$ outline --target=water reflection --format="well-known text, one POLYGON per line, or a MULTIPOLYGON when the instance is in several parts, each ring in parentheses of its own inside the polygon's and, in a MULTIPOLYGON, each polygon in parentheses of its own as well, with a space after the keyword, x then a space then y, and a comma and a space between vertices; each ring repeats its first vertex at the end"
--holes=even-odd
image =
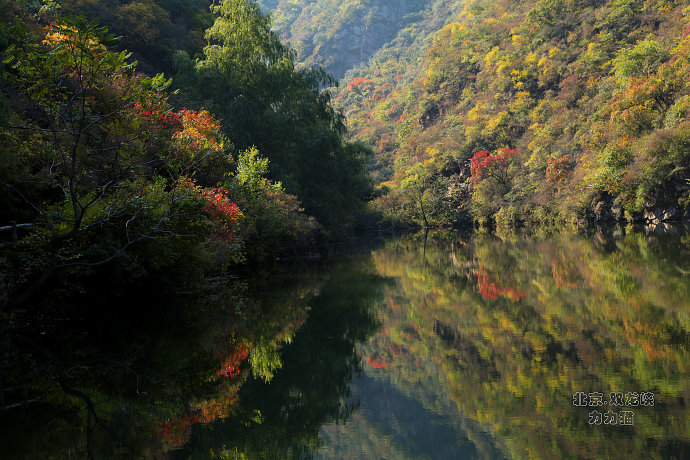
POLYGON ((42 303, 17 312, 2 332, 4 361, 0 365, 3 410, 0 414, 0 442, 3 458, 197 458, 304 458, 317 446, 320 425, 348 419, 358 405, 347 401, 350 380, 362 368, 354 345, 365 340, 380 326, 373 309, 382 300, 385 281, 374 273, 372 264, 353 260, 322 269, 272 274, 271 278, 255 279, 249 284, 219 281, 206 292, 183 293, 154 289, 118 294, 99 285, 85 291, 84 298, 41 298, 42 303), (33 318, 36 311, 43 312, 42 318, 33 318))
POLYGON ((4 412, 0 412, 0 442, 3 458, 92 458, 129 457, 139 455, 153 456, 164 450, 166 441, 158 435, 159 424, 181 413, 192 414, 194 400, 212 397, 216 390, 216 383, 210 377, 219 369, 220 351, 215 346, 220 337, 233 327, 232 316, 221 309, 206 312, 206 306, 199 296, 163 295, 161 290, 118 292, 109 288, 105 279, 102 285, 95 284, 92 289, 83 289, 81 296, 46 296, 23 308, 10 311, 2 331, 2 360, 0 367, 4 412))
POLYGON ((319 428, 326 423, 347 421, 358 406, 357 401, 346 400, 350 393, 349 385, 352 378, 361 368, 359 356, 355 349, 356 344, 365 340, 377 330, 379 325, 374 309, 381 302, 386 281, 374 273, 370 263, 353 260, 348 263, 332 267, 322 278, 318 294, 308 299, 309 315, 288 343, 280 351, 281 366, 268 382, 261 378, 250 378, 239 390, 238 414, 210 424, 196 425, 194 439, 183 448, 174 453, 173 458, 221 458, 272 459, 309 458, 319 445, 319 428))
POLYGON ((2 404, 30 401, 25 407, 9 409, 0 418, 0 441, 6 458, 243 458, 248 459, 321 458, 690 458, 690 236, 686 229, 645 233, 623 229, 587 234, 464 236, 453 234, 413 235, 397 238, 370 253, 312 269, 293 270, 247 285, 221 282, 207 293, 155 295, 138 290, 135 302, 130 292, 90 290, 64 313, 64 305, 52 298, 39 318, 30 310, 17 312, 3 334, 2 388, 15 384, 2 404))
MULTIPOLYGON (((382 332, 363 345, 368 374, 383 382, 393 382, 398 390, 419 400, 446 398, 454 403, 448 414, 455 412, 456 427, 467 418, 496 440, 500 453, 488 454, 516 458, 670 458, 687 458, 690 454, 690 413, 686 406, 690 392, 690 249, 687 233, 672 235, 647 235, 624 231, 614 235, 558 235, 547 239, 512 235, 501 238, 489 236, 461 239, 440 236, 424 243, 414 238, 403 238, 372 254, 379 274, 399 279, 397 287, 388 292, 382 332), (601 406, 573 406, 574 393, 602 393, 601 406), (618 412, 632 412, 631 425, 619 425, 618 412), (624 397, 638 392, 639 402, 634 408, 624 397), (642 393, 653 394, 653 406, 643 399, 642 393), (610 392, 622 393, 620 400, 611 401, 610 392)), ((435 407, 429 402, 424 409, 433 412, 435 407)))

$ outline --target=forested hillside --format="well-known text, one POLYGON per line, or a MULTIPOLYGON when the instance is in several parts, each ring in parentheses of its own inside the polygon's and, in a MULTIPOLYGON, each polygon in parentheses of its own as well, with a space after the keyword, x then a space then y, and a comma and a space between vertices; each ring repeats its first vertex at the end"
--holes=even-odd
MULTIPOLYGON (((357 459, 356 453, 451 457, 464 452, 521 457, 609 456, 622 452, 638 457, 688 457, 688 331, 688 233, 657 224, 690 217, 690 0, 65 0, 0 0, 0 443, 11 458, 301 458, 322 453, 357 459), (587 390, 639 395, 644 402, 632 430, 594 431, 573 405, 572 394, 587 390), (588 239, 565 232, 550 240, 525 238, 505 226, 640 221, 673 234, 661 239, 615 227, 588 239), (359 239, 364 231, 478 224, 497 230, 478 229, 465 239, 425 232, 397 237, 380 251, 359 239), (367 393, 360 412, 349 383, 361 375, 354 387, 367 393), (352 419, 355 431, 332 427, 352 419), (348 251, 328 264, 314 260, 348 251)), ((629 410, 603 423, 634 425, 629 410)))
POLYGON ((627 0, 578 2, 566 0, 515 1, 476 0, 456 3, 437 1, 427 6, 426 14, 398 32, 397 36, 365 63, 347 72, 334 101, 344 110, 353 137, 368 143, 377 153, 373 174, 380 187, 376 208, 390 221, 448 224, 470 219, 511 224, 520 222, 633 220, 660 221, 687 218, 690 199, 690 85, 690 9, 688 1, 627 0))
POLYGON ((207 0, 197 0, 183 1, 177 0, 141 1, 63 0, 58 2, 42 2, 39 12, 39 18, 48 19, 57 15, 61 16, 82 15, 92 21, 97 21, 115 35, 121 37, 118 44, 119 49, 125 49, 133 53, 133 58, 140 60, 139 71, 150 73, 161 72, 172 73, 172 61, 170 57, 176 50, 184 50, 192 54, 200 52, 205 45, 204 32, 212 25, 214 18, 209 8, 211 2, 207 0))
POLYGON ((193 286, 206 275, 245 263, 260 265, 286 255, 316 254, 316 245, 340 233, 371 194, 371 183, 366 168, 372 151, 360 143, 345 142, 343 118, 331 105, 329 92, 323 89, 334 81, 319 68, 295 69, 293 54, 270 29, 270 21, 253 2, 226 0, 209 10, 206 3, 146 2, 82 2, 70 0, 37 4, 14 0, 2 2, 0 92, 0 227, 8 226, 0 236, 0 304, 21 304, 42 289, 68 283, 70 290, 106 275, 114 283, 139 283, 165 272, 168 283, 193 286))
POLYGON ((436 18, 443 17, 442 11, 427 11, 426 6, 431 3, 426 0, 363 0, 342 2, 338 0, 291 0, 269 1, 265 0, 261 3, 272 12, 273 27, 295 50, 298 61, 308 66, 319 65, 337 78, 342 78, 347 70, 368 60, 384 45, 395 37, 401 29, 415 23, 430 22, 435 24, 436 18))
MULTIPOLYGON (((299 2, 269 4, 275 22, 253 2, 226 0, 218 4, 135 1, 120 3, 78 0, 34 4, 16 0, 3 2, 0 38, 3 62, 0 100, 2 104, 0 219, 25 223, 19 235, 4 234, 7 271, 20 270, 10 283, 31 290, 66 267, 93 267, 165 245, 168 259, 155 263, 167 267, 188 252, 211 266, 270 260, 281 255, 307 252, 329 232, 346 227, 368 199, 385 224, 449 225, 474 221, 512 225, 525 222, 638 220, 656 222, 687 218, 690 201, 690 7, 687 2, 628 0, 575 2, 564 0, 369 3, 299 2), (352 65, 339 87, 327 71, 309 64, 318 62, 339 75, 352 65), (21 263, 26 254, 34 254, 33 266, 21 263), (282 42, 279 34, 293 42, 294 49, 282 42)), ((134 267, 151 261, 145 257, 135 257, 134 267)))
MULTIPOLYGON (((85 458, 163 458, 157 454, 180 446, 192 425, 227 417, 237 405, 237 391, 251 373, 264 384, 282 364, 278 352, 306 319, 311 287, 301 288, 284 298, 272 297, 264 304, 248 300, 250 290, 263 290, 259 277, 280 258, 317 258, 352 231, 354 219, 373 192, 366 167, 373 152, 361 143, 345 141, 343 117, 333 107, 326 87, 335 82, 319 68, 295 68, 293 52, 280 41, 257 4, 239 0, 216 3, 136 0, 128 2, 90 1, 35 2, 0 0, 0 422, 9 439, 4 442, 11 458, 41 458, 64 455, 85 458), (116 420, 128 420, 126 430, 114 429, 116 420)), ((370 333, 376 322, 360 315, 354 325, 338 322, 348 332, 332 332, 344 343, 335 355, 327 345, 315 359, 338 364, 326 388, 343 388, 353 342, 370 333)), ((342 302, 356 291, 333 281, 347 293, 334 295, 342 302)), ((322 419, 338 414, 340 405, 330 404, 322 419)), ((311 440, 312 427, 294 436, 311 440)), ((268 286, 275 290, 279 283, 272 277, 268 286)))

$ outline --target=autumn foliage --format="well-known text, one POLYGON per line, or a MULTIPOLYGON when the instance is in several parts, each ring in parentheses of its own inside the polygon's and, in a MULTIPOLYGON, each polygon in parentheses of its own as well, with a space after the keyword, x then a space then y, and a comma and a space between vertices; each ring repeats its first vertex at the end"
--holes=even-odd
POLYGON ((477 280, 480 294, 485 300, 496 300, 500 296, 507 298, 514 302, 517 301, 526 296, 525 292, 509 287, 503 287, 496 283, 491 281, 488 275, 483 267, 480 267, 480 269, 477 280))
POLYGON ((347 83, 348 90, 354 92, 361 94, 369 91, 374 88, 374 83, 372 79, 366 78, 357 77, 347 83))
POLYGON ((448 2, 435 0, 433 8, 449 8, 449 17, 458 18, 441 27, 428 19, 402 29, 409 38, 384 45, 368 62, 351 70, 348 86, 337 91, 335 97, 347 115, 352 134, 377 150, 376 167, 388 173, 375 176, 390 192, 376 198, 374 206, 392 221, 415 222, 414 207, 408 198, 402 206, 392 206, 393 198, 401 198, 401 185, 411 161, 425 161, 440 185, 432 194, 443 210, 442 220, 447 224, 471 218, 482 222, 493 219, 498 225, 563 219, 573 222, 599 213, 586 212, 606 192, 622 210, 617 219, 645 220, 649 206, 684 207, 683 218, 687 217, 688 176, 686 141, 690 116, 690 34, 684 2, 659 1, 571 2, 548 0, 520 2, 517 9, 503 2, 448 2), (473 193, 455 186, 466 181, 465 165, 472 167, 473 193), (625 155, 613 151, 626 135, 632 141, 625 155), (501 146, 517 147, 525 162, 510 162, 512 151, 501 146), (394 149, 379 149, 380 141, 393 133, 394 149), (381 122, 374 130, 372 121, 381 122))
POLYGON ((239 207, 229 198, 227 190, 221 187, 211 188, 205 188, 197 185, 195 180, 191 178, 183 178, 178 181, 177 188, 182 192, 201 197, 204 199, 205 203, 203 207, 204 211, 208 214, 208 218, 215 228, 214 238, 223 242, 229 243, 233 241, 237 232, 238 223, 243 214, 239 207))
POLYGON ((383 358, 377 360, 377 359, 369 357, 367 357, 366 360, 367 364, 373 368, 371 369, 380 369, 388 367, 391 364, 390 361, 383 358))
POLYGON ((196 111, 184 109, 179 114, 181 121, 181 129, 174 134, 173 138, 188 147, 192 154, 199 154, 222 151, 223 147, 222 139, 220 135, 221 131, 221 127, 220 122, 213 117, 208 111, 204 110, 196 111))
POLYGON ((151 102, 135 103, 134 108, 135 112, 150 131, 157 132, 164 130, 177 130, 181 128, 181 123, 180 116, 176 113, 171 111, 163 99, 151 102))
POLYGON ((376 89, 372 94, 372 96, 371 96, 374 101, 379 102, 383 100, 390 91, 391 91, 392 87, 390 83, 386 83, 376 88, 376 89))
POLYGON ((470 167, 471 175, 475 185, 476 185, 483 179, 490 176, 502 184, 507 184, 507 170, 512 158, 518 154, 517 150, 505 147, 492 154, 486 151, 476 152, 470 162, 470 167))
POLYGON ((248 357, 248 351, 246 347, 242 346, 239 346, 223 360, 221 367, 217 374, 217 377, 228 377, 232 378, 238 376, 240 372, 240 366, 248 357))
POLYGON ((548 181, 556 183, 563 181, 569 176, 572 171, 574 164, 572 156, 568 155, 564 155, 557 158, 547 158, 547 166, 545 174, 548 181))
POLYGON ((74 54, 78 52, 80 48, 85 48, 92 51, 97 50, 105 50, 105 46, 100 43, 93 37, 86 33, 80 31, 75 27, 59 24, 56 20, 48 26, 48 30, 42 43, 52 48, 62 47, 68 53, 74 54))
POLYGON ((202 195, 205 197, 207 202, 204 208, 209 214, 211 221, 216 225, 217 229, 216 235, 221 241, 229 242, 233 240, 236 232, 236 226, 239 219, 243 214, 237 205, 231 201, 226 190, 219 187, 218 188, 206 189, 202 190, 202 195))

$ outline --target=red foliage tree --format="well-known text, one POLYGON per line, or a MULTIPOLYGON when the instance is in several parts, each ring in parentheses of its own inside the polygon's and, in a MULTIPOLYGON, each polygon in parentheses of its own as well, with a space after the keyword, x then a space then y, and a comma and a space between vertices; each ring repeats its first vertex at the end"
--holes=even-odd
POLYGON ((202 195, 206 198, 207 202, 204 208, 209 214, 210 220, 215 223, 218 229, 216 237, 222 241, 227 242, 231 242, 234 238, 236 231, 236 225, 239 219, 243 214, 237 205, 231 201, 226 190, 218 186, 217 188, 203 189, 202 195))
POLYGON ((195 111, 184 109, 180 113, 180 129, 174 133, 173 139, 186 148, 193 156, 216 152, 222 152, 223 148, 223 139, 221 134, 221 124, 206 110, 195 111))
POLYGON ((388 367, 391 363, 387 360, 383 358, 382 358, 378 360, 367 356, 366 360, 367 364, 373 368, 371 369, 379 369, 388 367))
POLYGON ((372 93, 371 97, 374 101, 379 102, 385 98, 390 91, 391 87, 390 83, 385 83, 379 87, 372 93))
POLYGON ((392 137, 391 135, 387 135, 381 138, 380 138, 377 144, 377 150, 376 150, 379 154, 390 150, 393 144, 392 141, 392 137))
POLYGON ((248 351, 246 347, 242 346, 238 346, 233 352, 226 356, 216 377, 228 377, 233 378, 239 375, 241 363, 247 359, 248 355, 248 351))
POLYGON ((144 102, 143 104, 135 103, 134 108, 135 113, 140 117, 150 131, 157 132, 164 130, 171 130, 176 131, 182 127, 180 118, 178 114, 171 111, 165 100, 144 102))
POLYGON ((372 79, 366 78, 357 77, 347 83, 348 90, 355 92, 359 94, 366 93, 370 91, 374 88, 374 83, 372 79))
POLYGON ((228 243, 233 241, 237 232, 237 227, 239 220, 244 215, 239 207, 230 199, 226 190, 220 187, 214 188, 204 188, 196 184, 195 180, 191 178, 183 178, 178 181, 177 186, 178 190, 198 196, 203 197, 205 201, 204 209, 208 214, 208 218, 215 227, 215 234, 213 235, 215 239, 228 243))
POLYGON ((470 162, 470 166, 471 176, 476 186, 482 179, 488 177, 492 178, 502 185, 508 187, 508 167, 513 157, 518 154, 517 150, 505 147, 490 155, 487 151, 476 152, 470 162))
POLYGON ((572 156, 568 155, 564 155, 557 158, 547 158, 547 166, 545 174, 548 181, 558 183, 566 179, 572 171, 574 164, 572 156))

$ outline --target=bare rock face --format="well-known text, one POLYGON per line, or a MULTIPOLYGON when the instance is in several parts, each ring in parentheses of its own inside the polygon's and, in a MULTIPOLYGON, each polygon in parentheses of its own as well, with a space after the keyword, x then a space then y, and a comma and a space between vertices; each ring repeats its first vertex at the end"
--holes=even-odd
POLYGON ((605 196, 600 196, 593 198, 590 204, 590 209, 593 217, 596 222, 605 222, 617 220, 617 216, 611 211, 614 206, 612 197, 607 195, 605 196))
POLYGON ((419 120, 419 124, 425 129, 432 125, 439 117, 441 114, 441 112, 437 105, 433 105, 426 110, 421 116, 419 120))
POLYGON ((674 235, 678 233, 678 228, 672 224, 662 222, 660 223, 647 223, 644 228, 646 234, 652 234, 650 233, 659 234, 674 234, 674 235))
MULTIPOLYGON (((667 222, 681 221, 686 217, 682 208, 676 204, 672 203, 654 197, 650 197, 644 204, 644 209, 641 214, 637 214, 635 220, 643 222, 647 224, 657 224, 667 222)), ((590 203, 589 208, 591 218, 597 223, 621 221, 623 218, 623 211, 621 207, 614 202, 613 198, 607 194, 603 194, 594 197, 590 203)))
POLYGON ((648 209, 643 212, 643 218, 646 222, 651 223, 667 222, 670 221, 678 220, 683 216, 678 206, 671 206, 669 207, 657 207, 652 209, 648 209))
POLYGON ((606 203, 602 201, 597 201, 599 202, 595 202, 592 211, 594 215, 596 220, 599 221, 604 220, 604 218, 606 214, 606 203))

